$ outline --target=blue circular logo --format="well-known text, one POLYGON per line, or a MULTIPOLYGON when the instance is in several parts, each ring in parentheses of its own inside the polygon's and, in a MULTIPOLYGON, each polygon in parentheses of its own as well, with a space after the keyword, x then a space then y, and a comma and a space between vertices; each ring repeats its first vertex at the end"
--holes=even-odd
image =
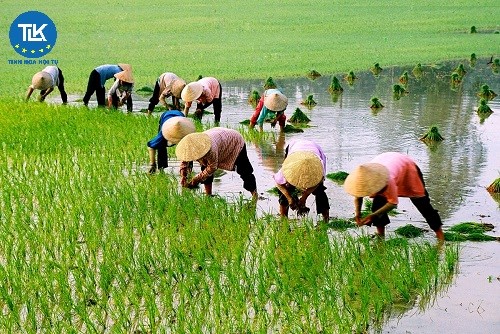
POLYGON ((23 57, 32 58, 39 58, 44 56, 52 50, 56 42, 57 36, 57 31, 54 22, 44 13, 36 11, 29 11, 21 14, 13 21, 10 27, 9 36, 10 42, 15 51, 23 57))

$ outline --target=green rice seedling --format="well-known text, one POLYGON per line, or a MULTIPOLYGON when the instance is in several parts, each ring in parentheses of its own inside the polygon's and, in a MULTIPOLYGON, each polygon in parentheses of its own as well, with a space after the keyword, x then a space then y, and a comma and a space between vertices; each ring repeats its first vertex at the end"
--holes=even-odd
MULTIPOLYGON (((266 191, 269 193, 276 196, 279 196, 279 191, 277 187, 274 187, 266 191)), ((293 196, 297 196, 297 197, 301 196, 302 192, 298 189, 296 188, 292 193, 291 195, 293 196)))
POLYGON ((483 233, 487 231, 490 231, 494 229, 494 226, 491 224, 482 223, 470 222, 464 222, 453 226, 449 228, 449 231, 465 234, 476 233, 483 233))
POLYGON ((491 64, 492 72, 496 74, 500 72, 500 59, 498 58, 496 58, 496 60, 495 58, 491 64))
POLYGON ((314 102, 313 95, 311 94, 309 95, 308 95, 306 99, 301 102, 301 104, 306 106, 309 107, 313 107, 317 104, 315 100, 314 102))
POLYGON ((489 107, 488 102, 488 100, 484 98, 481 98, 479 102, 479 105, 477 109, 477 113, 480 114, 489 114, 493 113, 493 110, 489 107))
POLYGON ((372 97, 370 101, 371 101, 370 108, 373 109, 379 109, 384 107, 384 105, 379 101, 378 97, 372 97))
POLYGON ((469 62, 471 67, 475 67, 475 66, 477 62, 477 57, 475 53, 472 53, 470 56, 469 62))
POLYGON ((458 75, 462 78, 464 77, 467 72, 465 69, 463 64, 459 64, 455 70, 454 69, 454 73, 458 73, 458 75))
POLYGON ((273 89, 277 88, 277 86, 274 81, 272 77, 268 77, 264 84, 264 88, 265 90, 269 89, 273 89))
POLYGON ((472 34, 478 33, 477 32, 476 26, 471 26, 470 31, 471 35, 472 34))
MULTIPOLYGON (((365 217, 370 214, 372 213, 372 209, 373 201, 368 198, 365 198, 363 202, 363 208, 361 212, 361 217, 365 217)), ((397 211, 396 208, 393 209, 388 212, 389 217, 390 216, 395 216, 401 213, 397 211)))
POLYGON ((407 91, 402 85, 398 84, 394 84, 393 87, 393 98, 397 100, 399 100, 403 95, 407 94, 407 91))
POLYGON ((446 241, 453 241, 462 242, 467 240, 467 237, 464 235, 459 233, 453 232, 444 232, 444 237, 446 241))
POLYGON ((423 75, 423 71, 421 63, 419 63, 412 69, 412 73, 416 79, 420 79, 423 75))
POLYGON ((253 90, 249 96, 248 99, 249 104, 253 106, 255 108, 257 106, 258 102, 259 101, 261 97, 258 91, 257 90, 253 90))
POLYGON ((307 77, 313 80, 317 79, 317 78, 321 77, 321 75, 318 71, 314 70, 310 70, 307 74, 307 77))
POLYGON ((284 133, 300 133, 304 132, 304 130, 295 126, 290 124, 286 124, 283 130, 284 133))
POLYGON ((335 93, 340 93, 344 90, 343 89, 337 77, 335 76, 333 76, 330 84, 328 88, 328 92, 332 94, 335 93))
POLYGON ((404 71, 402 75, 399 77, 399 81, 402 85, 406 86, 408 83, 409 76, 407 71, 404 71))
POLYGON ((454 71, 451 75, 451 79, 450 84, 451 82, 452 87, 455 87, 459 85, 462 81, 462 76, 458 73, 454 71))
POLYGON ((431 126, 427 133, 426 133, 419 139, 425 142, 426 141, 436 142, 444 140, 444 139, 439 132, 438 127, 436 126, 431 126))
POLYGON ((474 241, 500 241, 500 237, 498 237, 487 235, 483 233, 478 233, 472 232, 474 233, 469 233, 467 236, 467 240, 474 241))
POLYGON ((309 117, 299 108, 296 108, 296 109, 291 117, 290 116, 289 122, 294 123, 307 123, 311 121, 309 117))
POLYGON ((332 229, 342 231, 347 230, 347 229, 356 227, 356 224, 350 220, 338 218, 333 218, 335 219, 330 219, 328 223, 327 224, 328 227, 332 229))
POLYGON ((483 84, 481 87, 480 93, 479 91, 477 94, 477 96, 489 100, 493 100, 497 95, 494 91, 490 89, 490 88, 487 84, 483 84))
POLYGON ((244 120, 240 122, 239 123, 239 124, 244 125, 249 125, 250 123, 250 119, 245 119, 247 120, 244 120))
POLYGON ((138 89, 135 89, 135 91, 137 94, 145 96, 150 95, 153 93, 153 88, 152 88, 148 86, 144 86, 138 89))
POLYGON ((357 77, 354 73, 353 71, 350 71, 344 78, 348 83, 350 86, 354 85, 354 83, 357 78, 357 77))
POLYGON ((395 233, 399 235, 403 236, 407 238, 413 238, 422 236, 425 230, 421 228, 416 227, 410 224, 403 226, 396 229, 395 228, 395 233))
POLYGON ((384 70, 380 67, 379 63, 375 63, 370 69, 371 72, 376 76, 377 76, 384 70))
POLYGON ((325 177, 331 180, 339 183, 343 183, 349 174, 350 173, 348 173, 344 171, 337 171, 339 172, 329 173, 325 177))
POLYGON ((496 194, 500 193, 500 177, 498 178, 497 178, 486 188, 489 193, 493 193, 496 194))

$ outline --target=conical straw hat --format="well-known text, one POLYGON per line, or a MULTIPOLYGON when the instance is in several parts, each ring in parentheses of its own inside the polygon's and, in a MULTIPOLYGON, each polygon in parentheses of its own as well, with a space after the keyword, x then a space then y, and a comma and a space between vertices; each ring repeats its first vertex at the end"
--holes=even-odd
POLYGON ((356 197, 360 197, 369 196, 375 194, 381 190, 387 185, 389 178, 389 171, 384 165, 377 163, 366 163, 356 167, 354 171, 349 174, 344 183, 344 188, 346 192, 356 197))
POLYGON ((132 70, 132 66, 129 64, 122 63, 118 63, 118 66, 123 70, 133 71, 132 70))
POLYGON ((42 72, 37 72, 32 78, 32 86, 34 89, 45 90, 53 86, 53 80, 49 73, 41 71, 42 72))
POLYGON ((288 101, 286 96, 283 94, 279 92, 275 92, 265 96, 264 101, 264 106, 268 109, 272 111, 282 111, 286 109, 288 101))
POLYGON ((189 134, 180 140, 176 147, 176 151, 175 151, 177 158, 183 161, 194 161, 199 159, 206 155, 209 151, 211 147, 211 142, 210 137, 205 133, 199 132, 189 134))
POLYGON ((183 80, 179 78, 180 79, 175 79, 172 83, 171 92, 173 96, 177 98, 181 98, 181 94, 183 90, 186 85, 186 82, 183 80))
POLYGON ((188 84, 183 88, 181 95, 182 100, 186 102, 190 102, 195 100, 199 98, 201 95, 203 91, 203 87, 201 83, 197 82, 192 82, 188 84))
POLYGON ((171 144, 177 144, 183 138, 188 134, 196 132, 196 128, 193 122, 189 119, 181 116, 176 116, 178 117, 173 117, 164 122, 161 129, 162 134, 165 139, 171 144))
POLYGON ((324 176, 323 165, 319 157, 312 152, 304 151, 298 151, 289 155, 283 162, 282 171, 287 182, 300 189, 306 189, 318 185, 322 180, 324 176))
POLYGON ((132 84, 134 83, 134 79, 131 71, 127 70, 124 70, 114 75, 115 77, 116 78, 124 82, 132 84))

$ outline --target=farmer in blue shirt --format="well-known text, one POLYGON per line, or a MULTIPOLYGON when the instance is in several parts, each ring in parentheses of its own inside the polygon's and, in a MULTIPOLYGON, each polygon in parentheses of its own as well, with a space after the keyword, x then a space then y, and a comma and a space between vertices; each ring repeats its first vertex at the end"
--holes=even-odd
POLYGON ((150 161, 149 174, 153 174, 159 168, 164 168, 168 167, 168 160, 167 147, 175 145, 186 135, 196 131, 194 123, 189 119, 184 116, 184 113, 178 110, 170 110, 163 113, 160 117, 158 131, 157 135, 147 143, 150 161), (156 151, 158 151, 158 165, 156 162, 156 151))
POLYGON ((125 70, 132 71, 131 65, 121 63, 116 65, 108 64, 99 66, 94 69, 90 74, 87 86, 87 89, 85 94, 83 100, 84 105, 87 106, 91 96, 92 96, 95 91, 98 104, 98 106, 103 107, 106 105, 105 98, 105 82, 109 79, 113 78, 115 74, 116 74, 125 70))

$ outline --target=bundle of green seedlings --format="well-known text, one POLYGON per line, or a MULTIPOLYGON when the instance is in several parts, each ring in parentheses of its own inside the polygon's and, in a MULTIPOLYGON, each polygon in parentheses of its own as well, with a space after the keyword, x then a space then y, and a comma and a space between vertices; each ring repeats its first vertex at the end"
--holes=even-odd
POLYGON ((309 117, 299 108, 296 108, 296 109, 291 117, 290 116, 289 122, 294 123, 308 123, 311 121, 309 117))
MULTIPOLYGON (((373 201, 367 198, 366 197, 363 201, 363 207, 361 213, 361 217, 363 218, 367 216, 372 213, 372 211, 373 201)), ((392 208, 387 214, 390 216, 395 216, 401 213, 395 208, 392 208)))
POLYGON ((337 231, 344 231, 351 228, 355 228, 356 224, 351 220, 339 218, 333 218, 329 220, 329 221, 326 225, 327 227, 337 231))
POLYGON ((416 79, 418 79, 422 77, 423 73, 423 71, 421 63, 419 63, 412 69, 412 73, 416 79))
POLYGON ((272 77, 267 77, 269 78, 265 81, 264 85, 264 89, 266 90, 269 89, 273 89, 277 88, 277 86, 274 81, 272 77))
POLYGON ((408 83, 409 76, 407 71, 404 71, 402 75, 399 77, 399 81, 402 85, 406 86, 408 83))
POLYGON ((497 95, 494 91, 490 89, 490 88, 487 84, 483 84, 481 87, 481 91, 476 94, 480 97, 489 100, 493 100, 497 95))
POLYGON ((339 93, 343 92, 343 89, 337 77, 335 76, 333 76, 330 84, 328 88, 328 92, 332 94, 335 93, 339 93))
POLYGON ((397 100, 399 100, 403 95, 407 94, 407 91, 402 85, 398 84, 394 84, 393 87, 393 97, 397 100))
POLYGON ((486 188, 489 193, 493 193, 497 194, 500 193, 500 177, 496 179, 486 188))
POLYGON ((460 84, 462 81, 462 76, 460 76, 460 74, 454 71, 451 75, 451 82, 452 86, 456 86, 460 84))
POLYGON ((414 238, 422 236, 423 234, 426 230, 421 228, 416 227, 410 224, 405 225, 396 229, 395 228, 395 233, 404 237, 409 238, 414 238))
POLYGON ((488 102, 488 100, 484 98, 481 98, 479 102, 480 102, 478 108, 477 107, 477 112, 481 114, 488 114, 493 113, 493 110, 489 107, 488 102))
POLYGON ((463 78, 467 72, 466 71, 463 64, 459 64, 455 70, 454 69, 454 73, 459 73, 457 74, 461 77, 459 78, 463 78))
POLYGON ((144 86, 138 89, 135 89, 135 91, 137 94, 146 96, 151 94, 153 93, 153 89, 151 87, 147 86, 144 86))
POLYGON ((314 80, 315 79, 319 77, 321 77, 321 75, 318 71, 314 70, 310 70, 307 74, 307 77, 314 80))
POLYGON ((470 65, 471 67, 475 67, 475 66, 477 62, 477 57, 475 53, 472 53, 470 56, 470 61, 469 59, 470 65))
POLYGON ((471 222, 464 222, 450 227, 448 232, 444 232, 445 240, 452 241, 500 241, 500 237, 496 237, 485 234, 485 232, 491 231, 495 228, 492 224, 471 222))
POLYGON ((491 67, 494 74, 495 72, 495 74, 500 72, 500 59, 496 58, 491 64, 491 67))
POLYGON ((309 95, 308 95, 306 99, 301 102, 301 104, 306 106, 308 107, 312 107, 316 105, 317 104, 315 100, 313 99, 313 95, 311 94, 309 95))
POLYGON ((476 26, 471 26, 470 31, 471 34, 477 33, 477 31, 476 26))
POLYGON ((379 101, 378 97, 372 97, 370 101, 371 101, 370 108, 373 109, 379 109, 384 107, 384 105, 379 101))
POLYGON ((248 103, 254 107, 254 108, 257 106, 258 102, 259 101, 261 97, 258 91, 257 90, 253 90, 249 96, 248 99, 248 103))
POLYGON ((424 141, 428 141, 435 142, 444 140, 444 139, 439 132, 438 127, 436 126, 431 126, 427 133, 424 134, 420 139, 420 140, 424 141))
POLYGON ((300 133, 304 132, 304 130, 295 126, 294 126, 290 124, 286 124, 283 130, 284 133, 300 133))
POLYGON ((371 72, 376 76, 377 76, 381 73, 383 69, 380 67, 379 63, 375 63, 370 69, 371 72))
POLYGON ((345 181, 345 180, 349 174, 350 173, 348 173, 344 171, 337 171, 339 172, 329 173, 326 175, 326 179, 327 178, 334 181, 341 183, 341 182, 345 181))
POLYGON ((357 77, 354 73, 353 71, 350 71, 344 78, 348 83, 351 87, 352 86, 357 78, 357 77))

